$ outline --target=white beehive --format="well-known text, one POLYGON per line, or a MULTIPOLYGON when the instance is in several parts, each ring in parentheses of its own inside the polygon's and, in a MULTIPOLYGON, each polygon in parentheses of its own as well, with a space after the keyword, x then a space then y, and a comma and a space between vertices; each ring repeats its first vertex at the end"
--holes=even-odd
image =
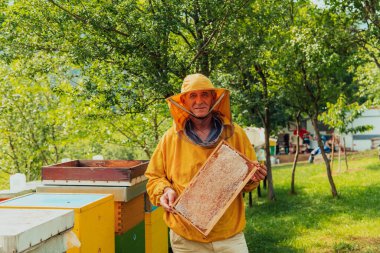
MULTIPOLYGON (((31 248, 41 248, 37 246, 43 244, 49 245, 48 241, 52 238, 57 238, 64 232, 70 229, 74 226, 74 212, 70 210, 32 209, 12 209, 0 209, 0 253, 17 253, 26 251, 30 252, 31 248)), ((61 243, 60 247, 55 247, 58 251, 64 243, 63 238, 59 240, 53 239, 56 243, 61 243)))

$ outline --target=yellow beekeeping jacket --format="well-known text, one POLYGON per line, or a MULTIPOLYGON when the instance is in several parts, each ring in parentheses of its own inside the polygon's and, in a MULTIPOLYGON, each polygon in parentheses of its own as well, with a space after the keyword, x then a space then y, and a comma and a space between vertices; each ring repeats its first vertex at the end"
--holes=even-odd
MULTIPOLYGON (((154 205, 158 206, 165 187, 170 187, 175 190, 179 196, 187 186, 191 180, 214 150, 215 146, 209 147, 203 147, 194 143, 184 134, 183 125, 188 114, 182 110, 180 114, 180 94, 168 99, 169 106, 174 120, 173 126, 164 134, 152 156, 145 175, 148 179, 147 187, 147 191, 151 201, 154 205)), ((245 209, 242 194, 239 194, 220 219, 207 237, 206 237, 176 214, 165 212, 164 219, 169 228, 179 235, 189 240, 201 242, 209 242, 226 239, 240 232, 244 229, 246 223, 245 218, 245 209)), ((257 160, 254 150, 242 128, 231 122, 229 102, 229 94, 228 90, 222 89, 215 89, 217 92, 217 100, 222 96, 217 106, 212 109, 219 114, 224 124, 223 132, 221 133, 220 140, 224 139, 231 146, 253 161, 257 160)), ((257 187, 259 183, 249 183, 245 186, 244 191, 250 191, 257 187)))

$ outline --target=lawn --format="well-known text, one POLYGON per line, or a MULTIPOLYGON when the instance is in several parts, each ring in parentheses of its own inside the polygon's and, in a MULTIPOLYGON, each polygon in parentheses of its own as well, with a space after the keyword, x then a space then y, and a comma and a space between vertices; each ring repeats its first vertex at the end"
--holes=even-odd
POLYGON ((340 173, 337 172, 338 162, 334 162, 333 176, 340 198, 332 198, 324 164, 320 162, 314 164, 302 163, 298 165, 296 172, 296 195, 290 195, 291 165, 282 165, 273 168, 273 176, 276 198, 276 202, 268 202, 265 190, 262 198, 258 198, 254 191, 253 208, 247 207, 247 217, 246 238, 250 252, 267 253, 306 252, 380 252, 380 162, 377 156, 377 152, 371 151, 349 156, 349 168, 347 172, 343 162, 340 173))

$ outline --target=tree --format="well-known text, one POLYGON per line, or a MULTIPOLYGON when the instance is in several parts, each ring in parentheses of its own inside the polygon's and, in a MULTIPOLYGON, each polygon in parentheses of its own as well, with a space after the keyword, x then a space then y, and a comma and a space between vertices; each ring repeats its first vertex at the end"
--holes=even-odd
POLYGON ((357 0, 327 0, 326 2, 330 10, 337 13, 347 13, 351 21, 351 25, 347 26, 347 30, 352 34, 354 40, 366 53, 369 58, 375 63, 378 68, 380 68, 380 16, 379 18, 380 6, 379 1, 373 0, 367 0, 363 1, 357 0))
POLYGON ((21 172, 26 174, 29 180, 38 179, 41 166, 56 163, 61 159, 66 145, 69 140, 68 133, 74 124, 74 120, 70 117, 72 101, 70 97, 53 95, 48 81, 46 76, 35 76, 33 80, 25 77, 21 77, 17 75, 17 71, 13 71, 12 67, 17 68, 18 62, 14 62, 16 66, 4 67, 0 68, 0 93, 2 97, 0 111, 1 118, 0 127, 0 133, 1 152, 0 166, 3 171, 9 173, 21 172))
MULTIPOLYGON (((73 94, 87 106, 84 111, 88 114, 86 118, 107 120, 119 134, 118 141, 142 147, 149 155, 152 143, 144 143, 145 139, 157 141, 157 135, 162 133, 162 128, 148 127, 151 121, 159 125, 164 115, 157 110, 168 96, 178 92, 181 81, 189 73, 200 72, 210 76, 224 58, 221 53, 225 43, 230 42, 235 35, 224 32, 233 29, 228 27, 236 26, 241 11, 243 11, 248 1, 242 0, 229 2, 217 1, 133 1, 129 0, 117 1, 55 1, 20 0, 11 5, 3 6, 4 20, 1 27, 0 40, 3 52, 0 56, 9 64, 16 59, 25 58, 32 58, 37 54, 44 54, 65 59, 61 66, 66 67, 72 75, 71 82, 74 88, 73 94), (144 130, 139 126, 143 121, 146 125, 144 130), (125 134, 131 129, 137 130, 132 134, 125 134), (147 129, 155 129, 159 132, 145 131, 147 129), (119 136, 123 136, 127 140, 121 141, 119 136), (153 121, 145 120, 151 116, 153 121)), ((34 64, 29 62, 29 69, 34 64)))
POLYGON ((339 196, 331 173, 330 163, 324 151, 318 126, 318 117, 323 111, 327 102, 332 102, 336 101, 340 93, 347 93, 351 92, 352 77, 348 71, 348 67, 352 64, 351 56, 356 52, 356 49, 348 39, 350 35, 346 33, 345 27, 347 20, 345 16, 339 16, 317 8, 309 8, 304 10, 304 15, 299 17, 298 24, 290 30, 292 38, 290 42, 293 50, 289 49, 293 55, 292 63, 294 67, 288 66, 297 81, 296 84, 300 84, 305 95, 303 103, 306 105, 305 112, 311 119, 326 167, 327 174, 333 197, 339 196))
MULTIPOLYGON (((373 125, 364 125, 352 127, 352 123, 361 115, 366 108, 366 104, 359 105, 359 102, 348 104, 346 96, 342 93, 335 104, 327 103, 327 111, 320 115, 320 120, 326 124, 337 130, 339 134, 347 134, 352 133, 365 132, 373 129, 373 125)), ((346 170, 348 170, 348 164, 346 152, 345 141, 345 137, 343 137, 344 148, 344 152, 346 165, 346 170)), ((334 149, 334 143, 333 146, 334 149)))
POLYGON ((110 138, 116 143, 121 143, 131 148, 138 149, 144 152, 144 156, 140 155, 146 159, 149 159, 153 153, 154 149, 159 141, 162 134, 168 128, 171 121, 166 109, 168 105, 164 104, 156 104, 147 108, 146 112, 133 115, 129 114, 120 116, 115 121, 115 115, 105 112, 104 115, 108 115, 103 121, 111 127, 107 127, 114 133, 110 138))
POLYGON ((1 41, 4 46, 4 58, 13 59, 24 55, 28 57, 36 52, 42 51, 52 54, 65 54, 69 60, 81 67, 82 75, 87 77, 86 92, 93 93, 107 93, 109 103, 119 105, 127 113, 134 113, 142 111, 149 105, 176 92, 181 79, 190 72, 199 72, 210 75, 221 59, 219 53, 226 39, 222 35, 227 27, 233 25, 240 11, 244 9, 246 1, 221 2, 217 1, 139 1, 110 1, 106 2, 92 1, 83 2, 79 1, 28 1, 20 0, 5 9, 5 19, 2 29, 1 41), (122 87, 116 89, 115 85, 122 87))
POLYGON ((278 125, 283 125, 286 118, 282 101, 283 99, 280 82, 281 78, 278 74, 276 67, 278 60, 280 46, 283 42, 284 38, 282 31, 286 25, 286 13, 289 7, 288 2, 268 1, 256 1, 249 6, 243 16, 243 21, 239 26, 233 27, 233 31, 229 31, 229 33, 234 33, 238 39, 233 40, 225 49, 230 58, 223 63, 222 73, 218 73, 219 79, 223 82, 228 84, 234 90, 233 95, 237 105, 235 109, 239 112, 241 118, 246 118, 243 122, 250 125, 254 123, 265 128, 266 158, 266 164, 268 171, 268 198, 275 201, 275 195, 271 167, 269 138, 278 125))
POLYGON ((355 74, 354 81, 358 83, 359 89, 358 96, 361 100, 365 101, 369 100, 374 105, 380 105, 380 69, 376 67, 375 63, 367 63, 360 66, 356 69, 355 74))

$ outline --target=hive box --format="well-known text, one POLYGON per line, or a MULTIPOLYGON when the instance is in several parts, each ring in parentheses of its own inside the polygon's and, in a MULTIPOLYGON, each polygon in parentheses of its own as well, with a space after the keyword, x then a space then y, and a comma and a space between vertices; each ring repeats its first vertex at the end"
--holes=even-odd
POLYGON ((73 230, 81 243, 81 247, 69 249, 67 252, 72 253, 88 253, 92 252, 111 253, 115 252, 114 235, 114 204, 112 195, 100 194, 59 194, 38 193, 27 195, 0 202, 0 208, 35 209, 70 209, 74 211, 74 226, 73 230))
POLYGON ((145 253, 145 228, 144 221, 141 222, 124 233, 119 235, 116 235, 115 242, 116 253, 145 253))
POLYGON ((144 220, 144 194, 146 190, 146 181, 142 182, 129 187, 119 186, 80 186, 58 185, 44 185, 37 187, 37 192, 42 193, 91 193, 112 194, 114 195, 115 225, 115 234, 122 234, 139 223, 144 220))
POLYGON ((42 181, 44 184, 63 185, 100 185, 123 186, 130 186, 139 183, 145 179, 144 174, 148 164, 148 161, 134 160, 76 160, 42 167, 42 181))
POLYGON ((143 195, 146 191, 146 186, 147 180, 145 180, 132 186, 127 187, 123 186, 93 186, 87 185, 89 186, 57 185, 41 185, 37 187, 36 191, 39 193, 87 193, 106 194, 110 194, 114 195, 114 201, 121 202, 128 202, 137 197, 138 196, 143 195))
POLYGON ((65 232, 69 231, 74 225, 74 214, 72 210, 24 209, 0 209, 0 253, 23 252, 38 252, 61 253, 66 251, 68 247, 65 240, 65 232))
POLYGON ((207 236, 228 207, 241 191, 246 184, 252 177, 256 170, 255 163, 251 161, 228 145, 226 141, 221 141, 186 188, 174 203, 174 208, 177 213, 204 235, 207 236))
POLYGON ((115 233, 119 235, 124 233, 131 229, 131 228, 144 221, 144 213, 145 215, 144 206, 145 203, 143 194, 127 202, 115 202, 115 233))
POLYGON ((161 206, 151 212, 146 212, 145 215, 145 253, 168 253, 168 228, 163 219, 164 210, 161 206))

